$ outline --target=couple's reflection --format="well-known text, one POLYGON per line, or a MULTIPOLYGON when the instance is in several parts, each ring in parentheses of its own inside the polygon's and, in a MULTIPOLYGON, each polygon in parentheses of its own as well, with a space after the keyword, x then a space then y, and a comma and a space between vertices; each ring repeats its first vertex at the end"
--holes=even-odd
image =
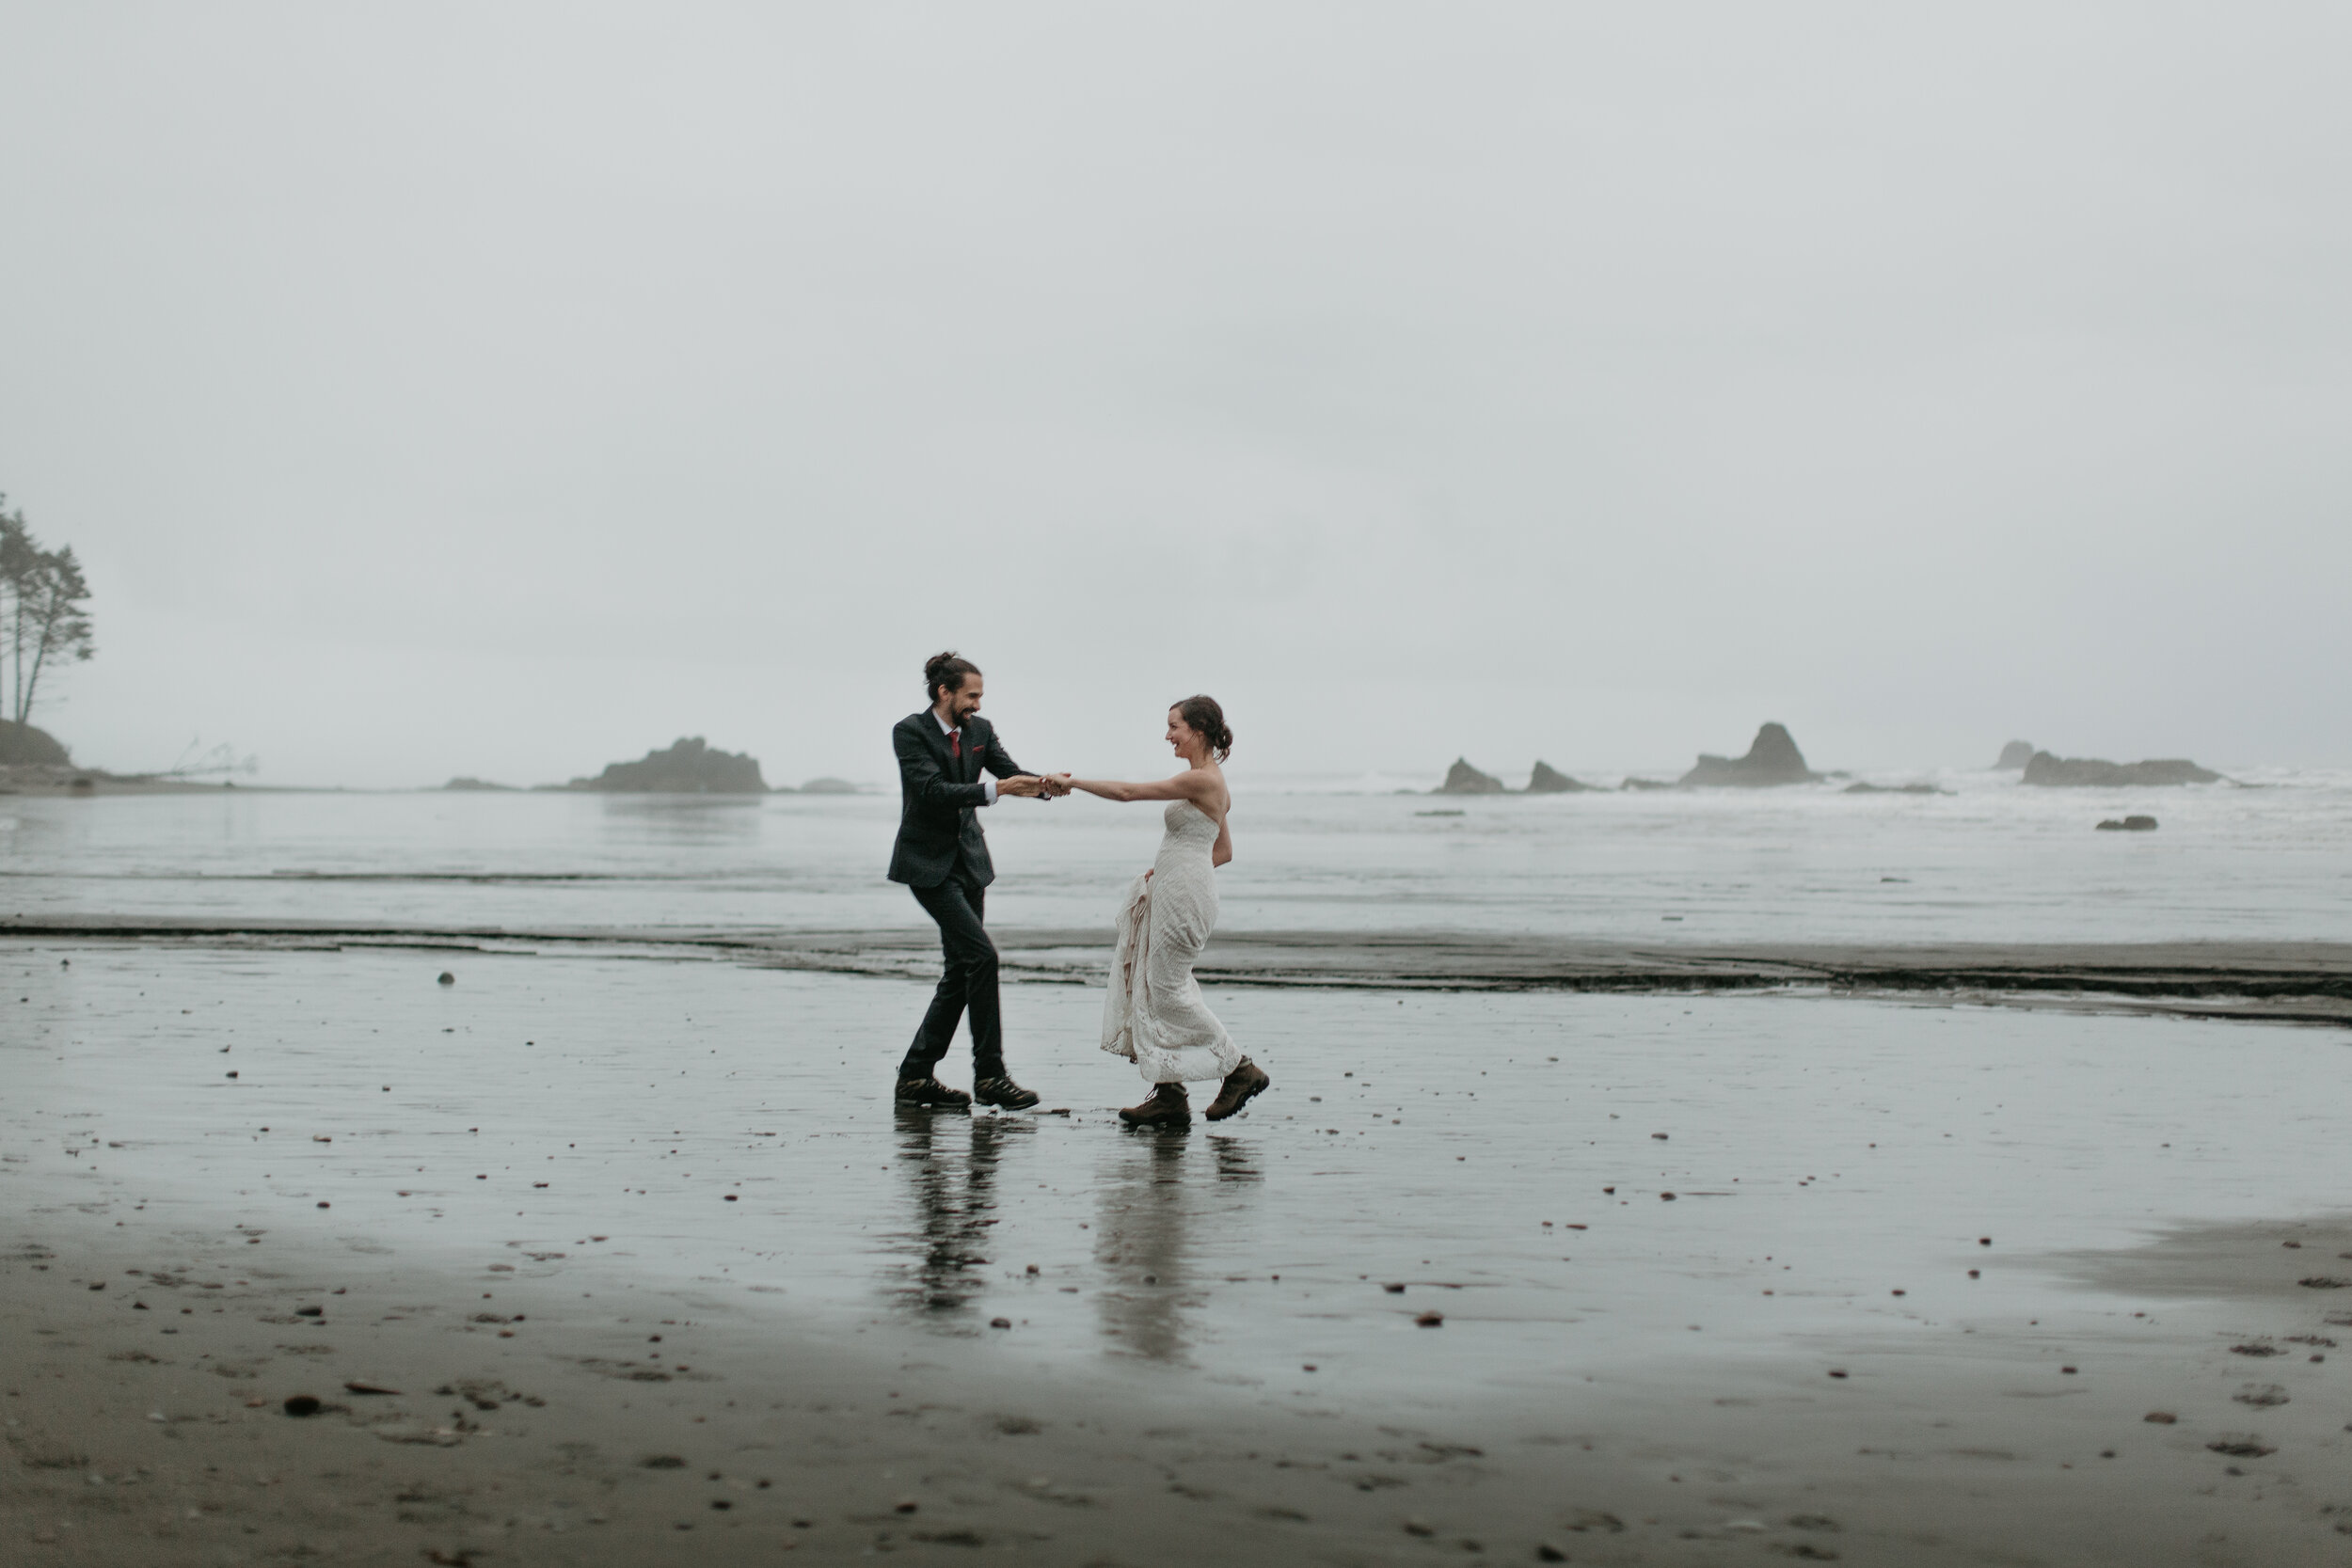
POLYGON ((1207 1304, 1212 1268, 1203 1259, 1232 1240, 1232 1221, 1246 1200, 1233 1188, 1261 1180, 1252 1148, 1240 1137, 1214 1133, 1196 1140, 1184 1128, 1122 1133, 1104 1169, 1097 1210, 1095 1256, 1101 1280, 1096 1301, 1107 1347, 1121 1354, 1168 1362, 1183 1361, 1192 1338, 1189 1317, 1207 1304))
MULTIPOLYGON (((1220 1133, 1197 1136, 1180 1129, 1109 1133, 1094 1169, 1093 1277, 1083 1292, 1094 1296, 1105 1347, 1118 1354, 1165 1361, 1182 1361, 1194 1336, 1187 1320, 1207 1303, 1210 1283, 1225 1272, 1213 1259, 1246 1248, 1248 1196, 1239 1189, 1262 1180, 1253 1146, 1245 1138, 1220 1133)), ((897 1117, 897 1160, 913 1201, 913 1227, 894 1238, 885 1289, 898 1308, 936 1330, 962 1335, 980 1331, 979 1299, 1006 1271, 994 1260, 998 1179, 1009 1156, 1039 1132, 1036 1122, 1019 1117, 950 1116, 902 1107, 897 1117)))
POLYGON ((984 1290, 991 1259, 989 1235, 996 1221, 994 1196, 1000 1158, 1009 1146, 1036 1133, 1034 1123, 995 1117, 939 1117, 925 1108, 900 1107, 898 1113, 898 1159, 914 1197, 915 1230, 903 1236, 903 1256, 894 1269, 893 1299, 904 1309, 938 1320, 942 1326, 971 1327, 962 1321, 963 1309, 984 1290))

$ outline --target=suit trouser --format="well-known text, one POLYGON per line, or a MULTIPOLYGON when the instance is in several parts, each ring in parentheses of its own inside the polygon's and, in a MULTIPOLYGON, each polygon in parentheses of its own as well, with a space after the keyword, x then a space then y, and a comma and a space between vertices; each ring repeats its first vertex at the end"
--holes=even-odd
POLYGON ((998 955, 983 926, 985 888, 954 876, 932 887, 913 886, 914 895, 940 927, 946 969, 900 1069, 901 1077, 929 1077, 949 1052, 959 1020, 969 1010, 975 1080, 1005 1074, 998 989, 998 955))

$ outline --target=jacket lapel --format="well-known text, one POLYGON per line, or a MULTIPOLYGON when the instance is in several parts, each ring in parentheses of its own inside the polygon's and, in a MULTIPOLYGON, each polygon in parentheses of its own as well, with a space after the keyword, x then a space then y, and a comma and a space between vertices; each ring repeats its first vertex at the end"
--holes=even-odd
POLYGON ((934 752, 945 774, 951 782, 973 783, 975 752, 973 731, 969 721, 963 728, 962 756, 959 757, 951 752, 949 738, 941 729, 935 714, 929 709, 917 714, 917 721, 923 734, 934 752))

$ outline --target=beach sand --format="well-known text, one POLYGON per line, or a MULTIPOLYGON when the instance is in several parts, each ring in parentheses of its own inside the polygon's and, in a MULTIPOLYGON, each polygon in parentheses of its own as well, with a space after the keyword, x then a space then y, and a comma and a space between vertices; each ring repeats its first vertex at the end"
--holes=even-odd
POLYGON ((1603 1562, 2300 1563, 2352 1559, 2352 1287, 2339 1106, 2352 1068, 2339 1030, 1789 996, 1224 990, 1212 1000, 1277 1085, 1243 1119, 1178 1135, 1130 1133, 1109 1113, 1141 1085, 1092 1045, 1098 994, 1075 986, 1019 986, 1007 994, 1014 1063, 1058 1116, 897 1114, 883 1092, 923 999, 914 983, 672 959, 217 949, 50 938, 8 945, 0 1184, 12 1220, 0 1270, 0 1538, 8 1563, 774 1561, 910 1554, 922 1560, 1420 1562, 1435 1558, 1603 1562))

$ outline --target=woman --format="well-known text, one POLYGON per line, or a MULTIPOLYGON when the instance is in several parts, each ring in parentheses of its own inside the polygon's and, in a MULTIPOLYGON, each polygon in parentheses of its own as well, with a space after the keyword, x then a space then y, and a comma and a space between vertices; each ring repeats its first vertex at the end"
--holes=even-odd
POLYGON ((1167 800, 1166 831, 1154 865, 1133 882, 1119 914, 1102 1048, 1134 1061, 1152 1090, 1142 1102, 1119 1112, 1133 1126, 1181 1125, 1191 1119, 1184 1082, 1222 1078, 1221 1089, 1204 1115, 1212 1121, 1232 1117, 1270 1085, 1270 1077, 1240 1053, 1202 998, 1191 969, 1215 926, 1218 902, 1213 870, 1232 859, 1230 821, 1231 797, 1220 768, 1233 741, 1217 702, 1193 695, 1169 709, 1166 739, 1186 768, 1165 782, 1136 784, 1063 776, 1068 786, 1111 800, 1167 800))

